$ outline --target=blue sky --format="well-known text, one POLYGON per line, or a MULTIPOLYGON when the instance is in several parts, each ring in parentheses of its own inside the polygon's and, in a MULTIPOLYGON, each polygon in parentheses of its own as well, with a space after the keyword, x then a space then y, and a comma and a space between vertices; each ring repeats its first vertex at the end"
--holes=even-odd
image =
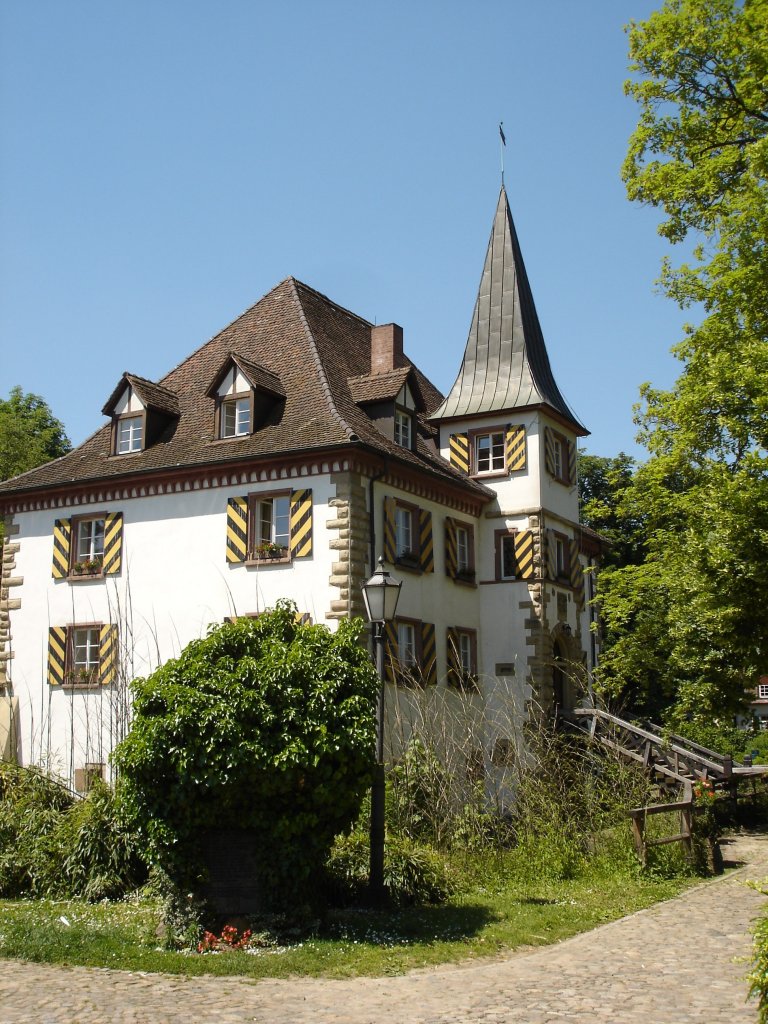
POLYGON ((593 454, 642 453, 633 443, 632 407, 642 381, 669 387, 680 369, 668 350, 680 338, 684 316, 652 286, 667 246, 656 234, 657 214, 627 202, 619 170, 638 111, 621 89, 627 74, 625 23, 647 17, 659 4, 645 0, 541 0, 537 5, 517 0, 395 0, 385 4, 299 0, 283 5, 252 0, 138 0, 118 5, 96 0, 28 0, 0 5, 0 395, 15 384, 45 396, 76 444, 104 422, 100 410, 124 369, 156 380, 289 274, 368 319, 403 325, 406 351, 444 392, 453 382, 463 352, 499 188, 499 120, 506 132, 506 184, 555 375, 569 403, 593 433, 584 445, 593 454))

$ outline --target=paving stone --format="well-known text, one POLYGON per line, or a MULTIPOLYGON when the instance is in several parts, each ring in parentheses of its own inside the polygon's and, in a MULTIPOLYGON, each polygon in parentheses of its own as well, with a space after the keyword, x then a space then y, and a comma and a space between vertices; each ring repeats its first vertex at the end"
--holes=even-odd
POLYGON ((742 836, 728 843, 726 858, 747 863, 738 872, 699 886, 679 897, 552 946, 519 951, 489 960, 416 971, 402 977, 335 980, 306 979, 254 981, 235 978, 188 978, 0 961, 0 1024, 185 1024, 204 1019, 226 1024, 558 1024, 569 1021, 593 1024, 754 1024, 758 1017, 754 1002, 747 1003, 746 961, 750 948, 750 924, 765 902, 763 897, 745 884, 747 879, 762 879, 768 875, 768 836, 742 836))

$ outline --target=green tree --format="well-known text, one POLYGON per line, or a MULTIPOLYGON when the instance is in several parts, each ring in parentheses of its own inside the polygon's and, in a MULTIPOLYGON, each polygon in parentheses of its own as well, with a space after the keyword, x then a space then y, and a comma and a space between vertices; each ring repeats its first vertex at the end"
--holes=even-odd
POLYGON ((611 458, 580 453, 579 458, 578 475, 580 518, 583 523, 600 534, 610 544, 601 561, 604 567, 618 567, 641 562, 645 551, 646 517, 641 506, 631 499, 636 465, 633 458, 622 452, 611 458))
POLYGON ((7 400, 0 399, 0 480, 5 480, 67 453, 72 448, 63 425, 53 414, 43 398, 31 393, 24 394, 20 386, 14 386, 7 400))
POLYGON ((625 88, 641 107, 623 170, 629 198, 657 207, 666 216, 658 229, 670 242, 693 241, 691 259, 675 267, 665 258, 660 282, 667 295, 684 308, 693 307, 702 318, 673 350, 683 368, 673 388, 665 392, 644 384, 637 422, 651 458, 636 472, 630 500, 642 506, 647 536, 644 562, 607 574, 600 589, 610 647, 604 659, 603 683, 611 689, 633 692, 640 703, 670 704, 669 717, 674 725, 727 716, 740 706, 745 690, 768 660, 768 611, 760 597, 768 585, 768 324, 765 295, 768 273, 768 0, 669 0, 646 21, 629 25, 631 69, 636 76, 625 88))
POLYGON ((309 888, 336 835, 352 825, 369 782, 374 750, 377 677, 367 652, 358 642, 360 620, 342 620, 334 634, 324 626, 298 624, 295 605, 281 600, 275 609, 254 620, 242 619, 212 629, 206 638, 191 642, 177 659, 167 662, 146 679, 134 681, 134 718, 131 731, 113 755, 119 774, 120 803, 146 848, 151 862, 167 872, 177 892, 198 891, 204 870, 202 841, 232 828, 243 829, 259 837, 252 848, 265 895, 275 901, 311 898, 309 888))

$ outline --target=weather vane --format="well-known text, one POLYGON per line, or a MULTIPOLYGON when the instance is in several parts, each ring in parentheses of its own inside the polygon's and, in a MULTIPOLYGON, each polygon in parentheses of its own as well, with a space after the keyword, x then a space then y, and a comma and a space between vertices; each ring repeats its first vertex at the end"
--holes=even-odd
POLYGON ((504 151, 506 144, 506 140, 503 128, 503 121, 500 122, 498 127, 500 139, 500 148, 501 170, 501 182, 504 186, 504 151))

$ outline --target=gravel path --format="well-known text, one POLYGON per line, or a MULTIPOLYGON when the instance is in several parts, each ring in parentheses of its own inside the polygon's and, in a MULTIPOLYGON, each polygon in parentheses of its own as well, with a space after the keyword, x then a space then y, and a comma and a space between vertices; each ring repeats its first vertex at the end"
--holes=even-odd
POLYGON ((726 859, 746 862, 744 867, 724 878, 703 884, 679 897, 552 946, 517 952, 490 961, 418 971, 399 977, 334 981, 313 979, 252 981, 238 978, 182 978, 104 970, 39 965, 0 960, 0 1024, 189 1024, 199 1021, 232 1024, 499 1024, 577 1021, 593 1024, 738 1024, 757 1021, 755 1004, 746 1002, 745 961, 750 949, 749 927, 765 899, 744 883, 768 875, 768 835, 734 839, 723 849, 726 859))

